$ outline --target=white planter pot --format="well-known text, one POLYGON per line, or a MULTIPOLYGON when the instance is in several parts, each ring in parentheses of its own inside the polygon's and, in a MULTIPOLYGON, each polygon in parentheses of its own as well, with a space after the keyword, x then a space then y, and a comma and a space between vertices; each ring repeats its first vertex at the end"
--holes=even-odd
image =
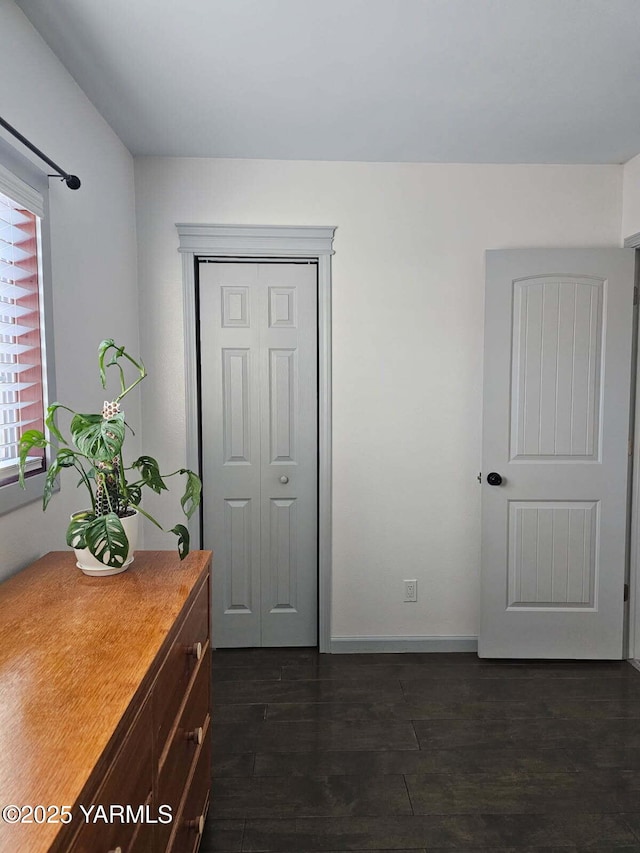
POLYGON ((120 519, 129 543, 129 550, 123 565, 118 567, 112 567, 99 562, 88 549, 74 549, 78 566, 84 574, 91 576, 109 576, 124 572, 134 560, 134 552, 137 548, 139 516, 136 512, 131 515, 120 519))

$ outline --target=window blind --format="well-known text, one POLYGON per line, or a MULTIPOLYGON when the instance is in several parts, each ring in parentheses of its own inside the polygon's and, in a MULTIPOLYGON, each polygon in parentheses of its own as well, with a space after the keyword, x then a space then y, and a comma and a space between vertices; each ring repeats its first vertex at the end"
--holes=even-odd
MULTIPOLYGON (((39 254, 39 216, 25 205, 23 199, 16 200, 17 191, 9 195, 2 191, 7 185, 0 180, 0 485, 17 479, 20 438, 23 432, 31 428, 44 429, 44 415, 39 254)), ((46 461, 44 450, 34 449, 28 461, 27 471, 33 473, 44 469, 46 461)))

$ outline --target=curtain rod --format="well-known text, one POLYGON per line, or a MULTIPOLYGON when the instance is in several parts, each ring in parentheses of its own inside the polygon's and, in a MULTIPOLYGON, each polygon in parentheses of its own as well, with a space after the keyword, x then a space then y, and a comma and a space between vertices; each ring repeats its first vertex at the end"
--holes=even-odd
POLYGON ((59 177, 64 180, 69 188, 76 191, 81 185, 80 179, 76 176, 65 172, 60 167, 0 116, 0 125, 4 128, 56 171, 56 175, 49 175, 49 177, 59 177))

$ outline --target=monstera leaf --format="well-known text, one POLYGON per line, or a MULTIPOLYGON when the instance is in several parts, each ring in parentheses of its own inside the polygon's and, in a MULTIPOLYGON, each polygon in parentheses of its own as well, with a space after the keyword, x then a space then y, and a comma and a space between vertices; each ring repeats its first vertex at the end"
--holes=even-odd
POLYGON ((68 448, 61 448, 49 466, 45 480, 43 491, 43 509, 45 511, 52 496, 56 478, 62 469, 74 466, 76 462, 75 452, 68 448))
POLYGON ((116 349, 116 353, 110 362, 108 366, 110 366, 117 363, 117 357, 124 352, 124 347, 117 347, 113 339, 106 339, 99 344, 98 351, 99 371, 102 387, 105 388, 106 384, 105 357, 109 349, 114 348, 116 349))
POLYGON ((70 428, 74 443, 79 451, 91 459, 98 461, 110 461, 120 453, 125 434, 124 413, 119 413, 107 420, 98 414, 76 414, 71 422, 70 428))
POLYGON ((52 403, 47 409, 45 423, 50 432, 56 437, 58 441, 64 444, 68 443, 57 426, 55 420, 57 409, 63 409, 75 415, 75 412, 62 404, 58 403, 52 403))
POLYGON ((137 509, 137 505, 140 503, 142 494, 140 486, 136 485, 127 486, 127 500, 129 504, 134 505, 137 509))
POLYGON ((189 531, 184 525, 178 524, 169 531, 178 536, 178 551, 181 561, 189 554, 190 540, 189 531))
POLYGON ((116 399, 116 403, 123 397, 146 376, 146 370, 142 362, 135 359, 127 352, 125 347, 116 345, 113 339, 105 339, 99 344, 98 351, 99 370, 102 387, 106 388, 106 368, 111 367, 116 367, 120 375, 121 392, 116 399), (123 366, 119 360, 123 358, 127 362, 134 366, 138 372, 138 376, 130 386, 126 387, 125 372, 123 366), (110 360, 105 364, 106 356, 113 349, 110 360))
POLYGON ((19 447, 19 481, 21 486, 25 488, 24 477, 24 468, 29 453, 33 447, 40 448, 44 448, 48 443, 44 433, 39 430, 32 429, 24 432, 20 438, 19 447))
POLYGON ((184 513, 189 520, 195 511, 200 504, 202 485, 200 478, 190 470, 183 469, 179 472, 187 475, 187 482, 185 490, 180 502, 184 513))
POLYGON ((89 523, 95 519, 95 514, 89 511, 79 512, 74 514, 68 527, 66 537, 67 546, 78 549, 82 549, 87 547, 85 536, 86 529, 89 523))
POLYGON ((159 471, 159 466, 156 460, 149 456, 143 455, 133 462, 131 467, 139 470, 141 476, 145 485, 149 486, 155 493, 160 494, 162 490, 168 490, 159 471))
POLYGON ((114 512, 103 516, 99 516, 88 523, 84 532, 86 546, 97 560, 111 567, 122 567, 127 557, 129 549, 129 543, 120 519, 114 512))

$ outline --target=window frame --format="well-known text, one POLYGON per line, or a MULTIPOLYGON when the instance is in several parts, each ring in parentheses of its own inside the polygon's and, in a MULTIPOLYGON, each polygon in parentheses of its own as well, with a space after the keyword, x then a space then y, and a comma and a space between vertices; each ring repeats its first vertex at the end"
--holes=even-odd
MULTIPOLYGON (((41 332, 43 363, 42 385, 43 389, 43 407, 46 413, 47 406, 56 399, 55 388, 54 335, 49 202, 49 190, 47 173, 17 151, 4 139, 0 137, 0 164, 17 179, 30 187, 41 195, 43 203, 43 216, 40 222, 40 268, 42 273, 41 290, 42 299, 41 314, 43 321, 41 332)), ((24 480, 26 488, 22 488, 18 482, 11 482, 0 486, 0 516, 10 512, 42 498, 44 484, 51 458, 51 447, 46 449, 46 463, 45 470, 29 476, 24 480)))

